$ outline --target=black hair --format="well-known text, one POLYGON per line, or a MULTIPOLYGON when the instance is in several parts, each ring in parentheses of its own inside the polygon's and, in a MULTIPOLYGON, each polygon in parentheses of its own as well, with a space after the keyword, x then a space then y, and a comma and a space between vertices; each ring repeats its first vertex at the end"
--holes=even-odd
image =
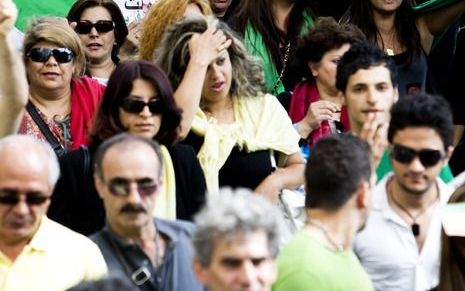
POLYGON ((359 70, 362 69, 368 69, 375 66, 385 66, 390 72, 392 86, 397 87, 397 71, 394 62, 387 56, 375 45, 365 41, 352 45, 350 49, 343 55, 338 64, 336 79, 336 88, 345 93, 349 78, 359 70))
POLYGON ((307 194, 305 204, 307 208, 318 208, 332 211, 338 209, 346 203, 355 193, 360 183, 365 181, 369 182, 372 174, 371 153, 371 149, 367 142, 351 134, 345 134, 328 136, 318 141, 314 148, 307 163, 305 173, 307 194))
POLYGON ((440 137, 444 145, 445 150, 452 145, 453 137, 453 119, 450 105, 442 96, 432 95, 425 93, 417 93, 419 94, 407 96, 398 101, 391 109, 391 119, 388 130, 388 140, 391 144, 394 137, 397 132, 408 127, 426 127, 434 129, 440 137))

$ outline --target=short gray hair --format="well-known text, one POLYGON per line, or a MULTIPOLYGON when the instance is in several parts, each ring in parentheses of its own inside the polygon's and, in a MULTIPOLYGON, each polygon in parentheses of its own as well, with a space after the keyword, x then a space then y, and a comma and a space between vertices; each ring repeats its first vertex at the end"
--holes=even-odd
POLYGON ((37 139, 31 136, 15 134, 4 137, 0 139, 0 151, 5 148, 10 147, 21 149, 20 145, 32 150, 27 152, 22 152, 21 155, 32 154, 39 154, 31 149, 37 148, 41 149, 45 153, 48 164, 48 178, 50 186, 54 187, 60 175, 60 168, 57 156, 51 147, 48 143, 37 139))
POLYGON ((264 231, 268 239, 268 246, 270 254, 274 259, 277 256, 281 239, 283 225, 281 215, 272 204, 262 197, 248 189, 240 189, 232 190, 229 188, 224 188, 219 191, 218 196, 209 200, 207 205, 195 216, 195 220, 197 227, 193 235, 193 243, 195 254, 197 258, 204 267, 210 264, 215 242, 219 239, 227 238, 226 239, 248 234, 259 231, 264 231))

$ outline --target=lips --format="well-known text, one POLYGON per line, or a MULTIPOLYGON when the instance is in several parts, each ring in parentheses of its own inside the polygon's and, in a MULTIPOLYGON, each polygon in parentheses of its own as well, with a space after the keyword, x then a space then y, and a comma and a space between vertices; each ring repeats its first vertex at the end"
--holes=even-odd
POLYGON ((96 50, 101 48, 102 46, 101 44, 97 43, 89 43, 88 45, 87 43, 87 48, 91 49, 92 50, 96 50))
POLYGON ((144 131, 153 130, 154 126, 153 124, 145 123, 140 123, 142 124, 137 124, 135 125, 139 130, 144 131))
POLYGON ((220 81, 222 82, 215 82, 211 87, 214 92, 221 92, 223 90, 225 83, 225 82, 220 81))

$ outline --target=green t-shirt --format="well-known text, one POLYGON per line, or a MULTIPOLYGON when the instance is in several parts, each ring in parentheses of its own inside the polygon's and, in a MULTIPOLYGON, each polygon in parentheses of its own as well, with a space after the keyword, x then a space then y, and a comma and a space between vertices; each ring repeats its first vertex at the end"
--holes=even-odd
POLYGON ((45 1, 37 0, 13 0, 18 9, 18 18, 16 22, 16 27, 23 32, 25 32, 29 21, 40 16, 54 16, 65 17, 68 13, 69 10, 76 0, 49 0, 45 1))
MULTIPOLYGON (((389 156, 389 152, 390 151, 386 150, 383 155, 379 164, 376 170, 377 178, 378 183, 386 174, 392 171, 392 167, 389 156)), ((454 177, 450 169, 449 165, 444 166, 439 174, 439 176, 445 183, 449 183, 454 177)))
POLYGON ((278 278, 273 287, 273 291, 336 291, 350 290, 365 291, 375 290, 370 280, 353 251, 335 252, 328 249, 319 242, 311 237, 306 230, 300 229, 287 245, 283 249, 278 258, 278 278))

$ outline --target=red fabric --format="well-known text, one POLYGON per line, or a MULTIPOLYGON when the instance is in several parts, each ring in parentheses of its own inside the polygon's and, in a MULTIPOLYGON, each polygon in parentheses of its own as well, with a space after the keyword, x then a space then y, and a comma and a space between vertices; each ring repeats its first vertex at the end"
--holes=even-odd
MULTIPOLYGON (((316 102, 320 100, 320 98, 316 84, 304 81, 297 84, 293 92, 289 108, 289 115, 293 123, 296 123, 300 121, 304 118, 311 103, 316 102)), ((308 138, 308 142, 310 146, 314 145, 318 140, 327 135, 331 134, 331 129, 328 121, 324 120, 319 127, 311 132, 308 138)), ((342 106, 341 111, 340 121, 344 127, 344 131, 348 131, 350 129, 350 125, 346 108, 346 106, 342 106)))
POLYGON ((70 129, 73 142, 71 150, 76 149, 81 145, 87 145, 89 141, 87 137, 87 134, 92 124, 92 119, 95 114, 104 91, 105 87, 95 80, 84 75, 81 79, 73 79, 71 83, 71 90, 72 94, 71 99, 71 124, 70 129))

